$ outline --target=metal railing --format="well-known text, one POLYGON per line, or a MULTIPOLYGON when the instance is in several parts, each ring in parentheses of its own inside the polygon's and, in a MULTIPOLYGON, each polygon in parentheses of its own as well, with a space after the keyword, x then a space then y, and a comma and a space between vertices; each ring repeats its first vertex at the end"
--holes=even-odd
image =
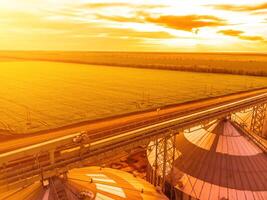
POLYGON ((221 104, 204 107, 199 110, 195 109, 189 110, 185 113, 178 113, 147 120, 121 127, 96 133, 89 133, 85 138, 83 133, 77 133, 50 141, 34 145, 31 147, 22 148, 15 151, 8 152, 0 155, 0 191, 10 188, 18 187, 39 180, 47 179, 56 175, 62 174, 71 169, 77 167, 82 166, 84 162, 90 163, 96 163, 100 164, 102 161, 123 150, 129 150, 141 145, 147 145, 150 141, 158 139, 162 137, 169 137, 168 133, 173 134, 173 130, 177 132, 193 126, 220 118, 224 118, 234 113, 251 107, 255 105, 267 102, 267 93, 259 95, 221 104))

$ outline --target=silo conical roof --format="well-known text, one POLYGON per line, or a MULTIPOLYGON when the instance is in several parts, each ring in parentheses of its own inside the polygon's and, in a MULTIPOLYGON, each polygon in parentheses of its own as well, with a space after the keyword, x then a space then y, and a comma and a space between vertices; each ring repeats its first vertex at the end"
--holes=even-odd
POLYGON ((179 190, 188 195, 198 199, 208 200, 209 199, 240 199, 255 200, 260 199, 262 200, 267 199, 267 159, 266 154, 251 141, 236 129, 230 121, 226 120, 221 120, 211 125, 206 128, 202 128, 191 131, 186 131, 176 137, 177 147, 181 155, 175 162, 173 183, 179 190))
POLYGON ((122 199, 138 200, 142 199, 146 200, 168 200, 165 196, 152 185, 144 180, 126 172, 110 168, 90 167, 84 167, 71 170, 64 176, 60 176, 49 179, 49 184, 45 187, 39 182, 29 185, 23 188, 19 188, 0 194, 0 200, 55 200, 82 200, 80 199, 89 200, 93 199, 96 200, 124 200, 122 199))

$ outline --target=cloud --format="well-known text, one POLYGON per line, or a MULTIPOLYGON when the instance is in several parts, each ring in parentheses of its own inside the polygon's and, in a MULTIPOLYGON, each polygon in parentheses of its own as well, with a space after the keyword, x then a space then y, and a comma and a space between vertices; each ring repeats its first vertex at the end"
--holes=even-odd
POLYGON ((99 8, 114 7, 124 7, 130 5, 127 3, 119 2, 115 2, 113 3, 90 3, 82 4, 81 7, 88 8, 99 8))
POLYGON ((218 18, 214 16, 204 15, 192 15, 180 16, 176 16, 168 15, 170 16, 164 15, 166 16, 161 16, 157 18, 147 17, 146 18, 147 21, 162 25, 171 28, 186 31, 190 31, 190 32, 197 28, 208 27, 210 27, 223 26, 228 24, 222 19, 218 18))
POLYGON ((144 21, 142 20, 137 17, 132 17, 116 16, 108 16, 99 14, 95 14, 95 16, 97 19, 104 20, 119 22, 134 22, 141 23, 144 21))
POLYGON ((146 9, 150 9, 166 7, 166 5, 154 4, 134 4, 123 2, 115 2, 111 3, 105 2, 107 3, 87 3, 80 6, 83 8, 99 9, 103 8, 114 7, 126 7, 133 8, 146 9))
MULTIPOLYGON (((203 4, 207 5, 205 2, 197 4, 183 3, 178 2, 170 3, 159 1, 100 1, 76 0, 78 1, 65 0, 55 3, 52 1, 36 0, 9 0, 0 7, 1 36, 0 41, 2 48, 30 48, 81 49, 136 50, 146 48, 153 50, 166 49, 170 48, 179 47, 186 49, 198 43, 217 49, 231 48, 248 50, 249 46, 260 51, 266 51, 265 38, 264 32, 267 21, 265 16, 267 9, 264 9, 265 4, 257 5, 257 3, 243 4, 233 4, 229 3, 227 9, 236 10, 242 12, 237 15, 228 15, 228 11, 213 12, 203 4), (222 41, 212 43, 219 33, 235 38, 233 45, 226 36, 222 36, 222 41), (200 29, 200 35, 196 37, 193 33, 197 33, 200 29), (247 34, 252 29, 256 34, 247 34), (259 13, 263 16, 251 16, 259 13), (245 10, 253 10, 248 13, 245 10), (242 47, 236 47, 239 43, 242 47), (240 19, 242 27, 238 22, 240 19), (206 29, 202 33, 201 29, 206 29), (225 29, 235 29, 233 30, 223 30, 225 29), (154 45, 158 47, 154 49, 154 45)), ((217 6, 212 1, 211 6, 217 6)), ((222 9, 224 5, 219 5, 222 9)), ((199 51, 204 48, 198 48, 199 51)))
POLYGON ((214 8, 222 10, 237 11, 243 12, 248 11, 257 11, 267 9, 267 3, 262 3, 264 4, 252 5, 239 5, 241 6, 227 4, 213 5, 208 5, 214 8))
POLYGON ((234 30, 231 29, 227 30, 221 30, 216 33, 219 33, 225 35, 234 37, 238 37, 239 39, 253 41, 265 41, 265 39, 263 37, 259 36, 251 36, 243 35, 244 32, 239 30, 234 30))
POLYGON ((167 39, 176 38, 176 37, 166 32, 160 31, 153 32, 145 31, 147 32, 141 31, 137 31, 130 29, 108 29, 107 33, 106 34, 107 36, 118 37, 124 37, 140 39, 167 39))
POLYGON ((211 27, 222 26, 227 25, 226 21, 222 19, 218 18, 214 16, 204 15, 197 15, 175 16, 165 16, 167 15, 156 17, 158 18, 151 17, 148 13, 142 12, 138 12, 136 16, 127 17, 121 16, 109 16, 97 14, 95 16, 99 19, 103 20, 107 20, 117 22, 130 23, 134 22, 135 23, 148 23, 146 22, 152 23, 170 28, 180 30, 192 32, 197 32, 198 28, 205 27, 211 27))
POLYGON ((254 15, 258 15, 267 16, 267 10, 261 10, 253 12, 254 15))
POLYGON ((264 41, 264 38, 260 36, 244 36, 243 35, 239 36, 240 39, 254 41, 264 41))
POLYGON ((141 40, 144 39, 161 39, 174 38, 174 36, 166 32, 162 31, 152 31, 148 30, 142 31, 137 31, 133 29, 121 28, 119 27, 115 28, 111 28, 102 24, 97 21, 98 19, 102 19, 111 21, 122 22, 133 22, 140 23, 144 22, 144 19, 139 18, 132 16, 133 17, 115 16, 107 16, 98 14, 92 15, 91 20, 94 16, 97 20, 96 21, 84 21, 74 20, 77 19, 72 17, 66 18, 64 11, 62 15, 59 15, 57 12, 55 16, 53 12, 49 12, 49 15, 44 17, 38 13, 30 13, 22 11, 16 12, 11 13, 6 11, 7 12, 1 12, 0 15, 1 21, 5 20, 8 25, 16 28, 11 29, 10 32, 18 32, 27 34, 29 36, 34 34, 46 32, 44 33, 52 35, 60 34, 64 37, 97 37, 103 35, 114 39, 117 38, 128 38, 141 40), (63 18, 56 18, 61 16, 63 18))
POLYGON ((239 36, 245 32, 238 30, 234 30, 230 29, 228 30, 221 30, 217 32, 219 33, 230 36, 239 36))
MULTIPOLYGON (((1 11, 0 14, 1 21, 4 20, 4 23, 2 23, 2 27, 7 27, 1 31, 6 33, 4 34, 11 33, 17 35, 29 36, 36 35, 36 37, 46 34, 52 35, 61 34, 63 38, 63 36, 68 36, 78 32, 81 33, 92 33, 95 27, 98 27, 98 23, 89 22, 73 20, 70 19, 66 20, 65 18, 59 19, 50 18, 50 16, 43 16, 42 14, 23 11, 12 12, 4 11, 6 12, 1 11)), ((97 30, 98 34, 100 30, 97 30)), ((53 17, 55 16, 50 15, 53 17)))

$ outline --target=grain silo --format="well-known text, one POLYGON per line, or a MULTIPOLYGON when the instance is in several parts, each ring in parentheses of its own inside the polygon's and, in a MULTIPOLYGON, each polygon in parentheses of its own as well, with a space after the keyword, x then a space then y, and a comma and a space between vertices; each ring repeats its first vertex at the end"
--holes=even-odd
POLYGON ((222 120, 213 124, 206 128, 199 128, 181 133, 176 137, 177 146, 180 155, 176 160, 174 164, 174 173, 171 180, 171 184, 175 187, 176 199, 180 199, 227 200, 237 199, 256 200, 263 200, 267 199, 267 158, 266 153, 262 150, 235 128, 233 124, 226 120, 222 120))
POLYGON ((138 200, 142 199, 147 200, 168 200, 165 196, 152 185, 147 182, 128 173, 118 170, 108 168, 92 167, 87 167, 83 168, 79 168, 71 170, 64 176, 55 177, 42 183, 38 182, 29 185, 23 188, 19 188, 5 192, 0 195, 0 200, 21 200, 19 199, 28 200, 83 200, 124 200, 122 199, 138 200))
MULTIPOLYGON (((187 199, 216 200, 230 200, 234 199, 256 200, 260 199, 263 200, 267 199, 267 161, 266 150, 259 147, 245 135, 231 122, 225 119, 225 120, 214 121, 204 127, 200 126, 192 128, 176 135, 175 140, 176 150, 168 147, 173 145, 169 138, 166 148, 170 150, 170 155, 167 154, 167 158, 171 155, 176 155, 172 167, 167 161, 165 169, 167 173, 165 185, 165 191, 167 195, 173 199, 180 200, 187 199)), ((158 151, 148 148, 147 153, 148 160, 150 164, 148 172, 148 180, 156 184, 155 180, 162 179, 162 170, 163 166, 158 165, 157 170, 158 178, 149 177, 149 175, 155 175, 155 152, 161 152, 160 145, 158 151)), ((158 163, 163 163, 164 158, 160 153, 157 156, 158 163)), ((151 142, 151 147, 156 146, 151 142)))

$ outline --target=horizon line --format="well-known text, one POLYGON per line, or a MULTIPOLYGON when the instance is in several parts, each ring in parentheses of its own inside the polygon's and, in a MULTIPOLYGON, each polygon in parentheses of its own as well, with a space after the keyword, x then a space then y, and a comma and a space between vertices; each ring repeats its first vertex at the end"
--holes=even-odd
POLYGON ((263 52, 245 51, 202 51, 204 52, 196 51, 154 51, 107 51, 87 50, 0 50, 0 52, 62 52, 71 53, 69 52, 77 53, 81 52, 94 53, 159 53, 182 54, 239 54, 258 55, 267 55, 267 52, 263 52))

